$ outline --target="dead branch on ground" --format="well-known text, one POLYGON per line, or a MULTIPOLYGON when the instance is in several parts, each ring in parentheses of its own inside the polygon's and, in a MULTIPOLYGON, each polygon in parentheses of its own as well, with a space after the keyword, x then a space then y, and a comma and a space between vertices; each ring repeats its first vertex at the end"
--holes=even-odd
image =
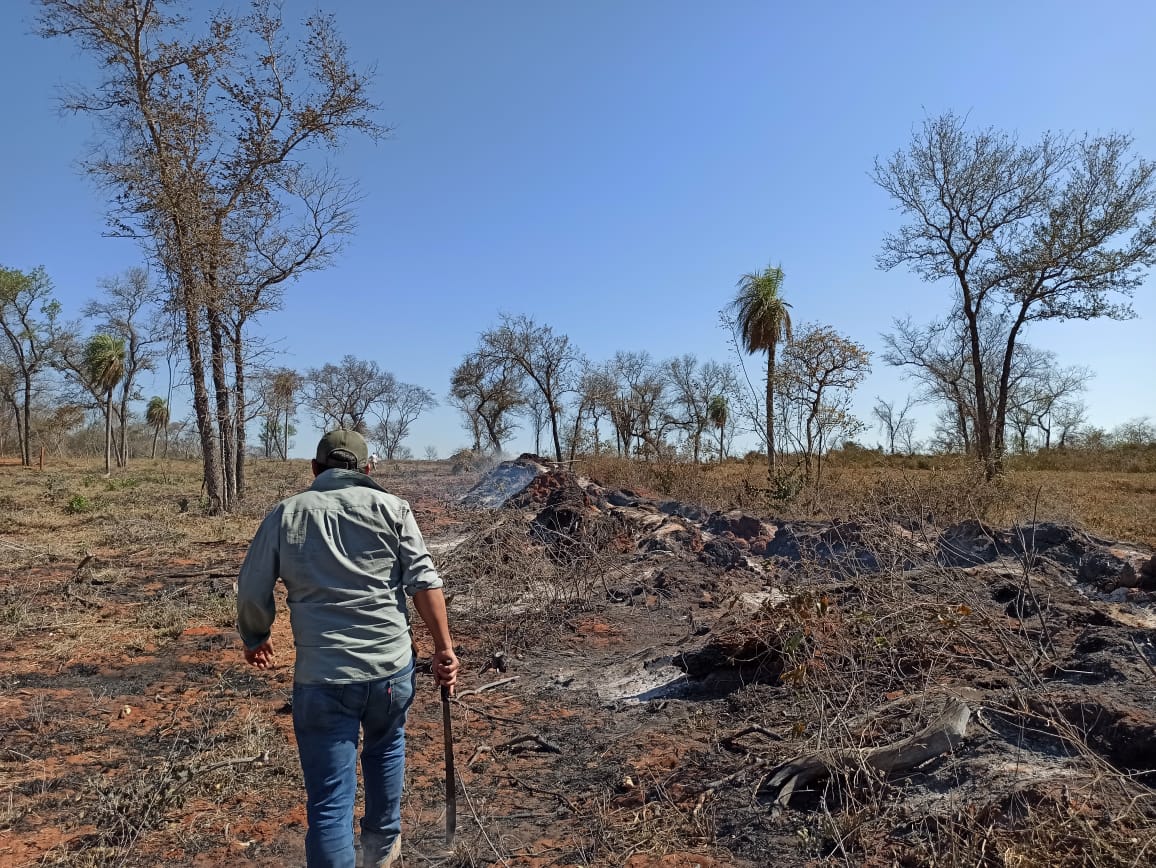
POLYGON ((949 702, 945 710, 922 730, 900 741, 874 749, 864 754, 853 751, 841 751, 830 757, 814 755, 799 758, 779 767, 770 777, 769 786, 776 791, 775 804, 784 808, 797 788, 830 776, 838 770, 864 768, 887 774, 910 769, 954 749, 963 739, 972 711, 962 700, 955 699, 949 702))

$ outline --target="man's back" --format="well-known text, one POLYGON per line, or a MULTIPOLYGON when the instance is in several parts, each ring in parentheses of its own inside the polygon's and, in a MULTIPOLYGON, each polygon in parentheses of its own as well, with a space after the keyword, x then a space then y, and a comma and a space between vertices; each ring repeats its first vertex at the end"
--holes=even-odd
MULTIPOLYGON (((406 664, 410 656, 406 594, 442 586, 407 502, 388 493, 362 473, 333 468, 320 474, 311 488, 280 503, 261 525, 240 572, 239 597, 264 590, 265 584, 279 576, 286 586, 297 655, 296 680, 300 683, 345 683, 388 677, 406 664)), ((259 605, 252 631, 259 634, 269 613, 259 605)), ((240 624, 244 635, 248 609, 242 608, 240 624)))

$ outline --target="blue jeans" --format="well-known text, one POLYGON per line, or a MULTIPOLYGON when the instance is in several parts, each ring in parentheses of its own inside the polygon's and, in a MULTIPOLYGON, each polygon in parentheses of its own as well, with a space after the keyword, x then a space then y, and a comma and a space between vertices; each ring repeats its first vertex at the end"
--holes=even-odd
POLYGON ((295 684, 292 705, 294 726, 307 796, 308 829, 305 842, 308 868, 354 868, 355 858, 352 822, 357 787, 356 766, 359 731, 365 730, 361 756, 365 795, 365 814, 361 824, 362 833, 390 845, 400 833, 400 807, 404 775, 404 727, 407 711, 413 699, 415 675, 412 661, 401 672, 387 679, 349 684, 295 684))

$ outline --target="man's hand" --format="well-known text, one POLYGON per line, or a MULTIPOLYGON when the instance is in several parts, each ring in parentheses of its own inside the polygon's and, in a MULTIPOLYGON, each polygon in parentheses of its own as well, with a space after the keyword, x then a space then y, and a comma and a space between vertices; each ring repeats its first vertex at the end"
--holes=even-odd
POLYGON ((431 661, 431 668, 436 684, 447 687, 452 695, 455 687, 460 666, 458 658, 451 648, 445 650, 435 651, 431 661))
POLYGON ((254 649, 244 649, 244 657, 247 663, 259 669, 268 669, 272 668, 274 652, 270 641, 266 640, 260 645, 254 649))

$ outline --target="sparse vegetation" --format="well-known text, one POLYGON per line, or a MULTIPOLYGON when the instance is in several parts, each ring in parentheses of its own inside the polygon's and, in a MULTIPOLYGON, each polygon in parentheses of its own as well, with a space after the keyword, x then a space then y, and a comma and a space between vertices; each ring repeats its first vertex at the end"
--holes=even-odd
MULTIPOLYGON (((482 825, 503 835, 465 834, 452 865, 518 861, 511 817, 528 813, 559 842, 556 862, 612 866, 684 852, 757 863, 769 852, 789 864, 822 857, 854 862, 870 854, 914 852, 922 862, 976 862, 983 844, 1032 863, 1053 852, 1077 866, 1079 853, 1096 853, 1100 865, 1125 865, 1136 847, 1153 846, 1152 802, 1143 778, 1124 774, 1109 737, 1079 717, 1047 667, 1087 668, 1070 654, 1079 629, 1056 592, 1029 569, 964 582, 946 567, 910 568, 927 542, 920 527, 982 517, 1006 524, 1060 515, 1063 487, 1082 479, 1081 522, 1103 535, 1102 520, 1142 529, 1156 494, 1156 474, 1013 468, 1001 481, 986 483, 982 466, 936 456, 894 456, 854 449, 833 455, 818 493, 801 493, 780 518, 828 516, 855 555, 838 566, 804 546, 796 567, 766 577, 782 595, 748 603, 738 574, 679 559, 678 548, 698 546, 692 526, 670 518, 653 553, 638 520, 590 510, 560 474, 520 507, 464 514, 434 492, 463 491, 478 475, 477 456, 454 456, 454 461, 391 464, 391 482, 409 490, 446 579, 470 689, 519 675, 528 685, 463 696, 457 709, 462 777, 482 825), (984 692, 964 750, 896 781, 847 762, 848 753, 890 742, 928 723, 961 683, 984 692), (599 702, 597 688, 662 655, 664 646, 684 656, 702 695, 624 706, 599 702), (1025 772, 997 792, 978 794, 967 786, 1003 748, 986 730, 1040 742, 1062 758, 1064 790, 1025 772), (807 755, 828 763, 833 773, 776 820, 768 772, 783 762, 807 755), (500 747, 527 730, 562 752, 552 754, 535 741, 500 747), (1117 819, 1107 826, 1088 821, 1106 811, 1117 819), (855 565, 870 554, 870 574, 855 565)), ((10 578, 0 590, 0 688, 15 699, 0 716, 9 752, 0 757, 9 784, 3 827, 31 861, 67 865, 146 865, 170 852, 218 860, 242 850, 253 860, 291 861, 304 829, 284 821, 299 804, 300 790, 285 704, 291 682, 286 660, 268 677, 243 668, 234 635, 232 583, 250 533, 268 505, 308 483, 305 464, 275 460, 252 466, 252 506, 241 518, 181 512, 180 499, 197 495, 199 463, 137 461, 130 486, 106 486, 89 462, 0 477, 0 503, 25 502, 0 545, 0 561, 10 578), (100 491, 101 507, 92 514, 61 513, 57 505, 87 481, 100 491), (50 818, 64 833, 57 846, 34 845, 36 817, 50 818), (244 824, 230 805, 250 804, 244 824)), ((691 461, 641 462, 602 456, 578 467, 607 486, 659 493, 713 508, 763 509, 764 459, 700 465, 691 461)), ((413 714, 406 820, 416 848, 436 834, 438 720, 423 694, 413 714)), ((1101 717, 1121 712, 1107 695, 1101 717)), ((274 640, 286 655, 287 631, 274 640)), ((1016 761, 1032 769, 1030 751, 1016 761)))

